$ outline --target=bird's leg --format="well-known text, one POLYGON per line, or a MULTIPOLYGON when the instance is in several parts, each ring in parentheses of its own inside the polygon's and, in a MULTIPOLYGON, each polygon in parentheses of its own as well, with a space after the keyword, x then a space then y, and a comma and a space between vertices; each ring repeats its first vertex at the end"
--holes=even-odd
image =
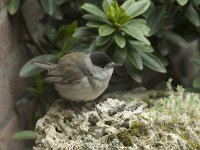
POLYGON ((77 116, 81 114, 82 108, 82 103, 73 101, 69 101, 68 99, 68 101, 64 100, 65 104, 68 108, 71 108, 72 112, 73 110, 76 116, 77 116))
POLYGON ((73 102, 73 103, 75 107, 74 106, 74 111, 78 117, 78 115, 82 115, 81 111, 82 113, 82 110, 83 106, 82 108, 83 104, 85 103, 81 101, 82 102, 73 102))
POLYGON ((102 114, 101 110, 97 107, 97 104, 100 102, 99 99, 96 99, 90 103, 94 104, 93 105, 93 106, 97 112, 97 113, 101 119, 104 118, 100 115, 102 114))
MULTIPOLYGON (((104 118, 100 115, 102 114, 101 110, 97 108, 97 105, 95 105, 95 108, 98 114, 101 119, 104 118)), ((94 101, 94 103, 95 103, 95 102, 94 101)))
POLYGON ((87 101, 89 102, 85 102, 85 108, 91 111, 93 111, 95 107, 95 103, 92 101, 87 101))

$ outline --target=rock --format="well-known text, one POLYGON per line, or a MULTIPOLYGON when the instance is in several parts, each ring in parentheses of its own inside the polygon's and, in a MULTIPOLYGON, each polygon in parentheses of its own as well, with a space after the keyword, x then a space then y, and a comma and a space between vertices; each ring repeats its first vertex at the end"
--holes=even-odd
MULTIPOLYGON (((156 110, 158 104, 155 103, 152 108, 147 108, 146 102, 142 101, 142 98, 135 99, 133 94, 124 94, 125 99, 118 93, 120 96, 120 100, 116 98, 109 98, 104 97, 104 100, 95 105, 89 103, 78 105, 75 104, 71 105, 61 100, 57 100, 51 107, 47 114, 37 122, 35 130, 37 134, 36 144, 33 150, 43 150, 47 149, 60 150, 131 150, 158 150, 162 149, 173 150, 183 150, 198 149, 200 145, 199 140, 200 136, 199 122, 199 120, 193 123, 188 119, 184 125, 183 119, 177 120, 177 122, 173 123, 173 114, 172 116, 162 104, 159 108, 163 110, 160 116, 155 114, 160 111, 156 110), (129 98, 129 101, 126 99, 129 98)), ((178 94, 175 94, 168 97, 175 100, 178 100, 192 98, 187 96, 179 96, 178 94)), ((161 98, 162 100, 168 102, 167 97, 161 98)), ((191 118, 189 115, 185 118, 191 118)), ((109 97, 113 96, 109 94, 109 97)), ((172 108, 177 109, 173 106, 172 108)))

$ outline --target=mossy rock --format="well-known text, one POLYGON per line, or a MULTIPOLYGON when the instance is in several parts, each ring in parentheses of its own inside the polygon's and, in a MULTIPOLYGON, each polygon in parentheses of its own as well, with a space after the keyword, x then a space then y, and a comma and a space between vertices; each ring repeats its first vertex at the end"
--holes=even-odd
POLYGON ((136 121, 132 122, 132 123, 129 130, 130 130, 130 134, 133 136, 137 136, 138 137, 143 136, 147 136, 148 135, 148 131, 146 125, 143 123, 141 122, 136 121))
POLYGON ((120 131, 117 135, 118 140, 123 143, 124 146, 132 146, 132 142, 130 132, 129 134, 128 130, 123 130, 125 131, 120 131))

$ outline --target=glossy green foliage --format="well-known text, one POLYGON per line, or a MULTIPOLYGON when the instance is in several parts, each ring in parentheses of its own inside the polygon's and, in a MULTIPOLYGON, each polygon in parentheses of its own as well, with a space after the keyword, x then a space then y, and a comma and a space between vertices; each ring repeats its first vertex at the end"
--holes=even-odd
POLYGON ((58 61, 57 60, 67 52, 70 51, 73 46, 76 42, 76 41, 72 36, 77 26, 77 22, 73 22, 69 25, 64 25, 62 26, 57 30, 51 26, 47 25, 44 31, 44 35, 45 41, 42 41, 41 44, 43 47, 48 53, 34 57, 24 64, 24 65, 20 71, 20 77, 29 77, 37 74, 44 70, 40 69, 42 68, 38 68, 35 64, 34 66, 34 62, 39 61, 50 62, 54 63, 58 61))
POLYGON ((58 56, 54 54, 43 54, 45 55, 40 55, 35 57, 31 59, 21 68, 20 73, 20 77, 29 77, 39 73, 44 70, 40 69, 42 68, 38 68, 35 64, 34 66, 34 62, 41 61, 52 62, 56 62, 56 61, 58 58, 58 56))
POLYGON ((151 31, 147 25, 147 20, 141 16, 146 12, 150 5, 150 0, 142 0, 138 1, 132 0, 128 0, 120 5, 116 0, 110 1, 104 0, 102 4, 103 10, 92 4, 85 3, 82 7, 88 14, 86 14, 82 17, 88 21, 86 25, 88 27, 82 27, 77 29, 74 35, 74 37, 81 39, 84 36, 96 36, 89 49, 89 51, 94 51, 99 50, 103 51, 109 55, 112 59, 118 62, 123 62, 125 65, 129 74, 135 81, 140 82, 142 81, 139 70, 143 70, 143 65, 153 70, 160 72, 166 72, 165 66, 160 59, 153 55, 154 49, 147 37, 151 31), (146 57, 145 53, 152 53, 150 57, 146 57), (147 62, 152 62, 150 65, 145 65, 147 62), (111 52, 112 49, 115 52, 111 52))
POLYGON ((20 7, 21 1, 22 0, 9 0, 7 4, 7 8, 10 15, 12 15, 16 14, 20 7))
POLYGON ((30 130, 22 130, 24 131, 20 131, 13 134, 12 138, 16 140, 35 140, 36 138, 36 133, 34 131, 30 130))

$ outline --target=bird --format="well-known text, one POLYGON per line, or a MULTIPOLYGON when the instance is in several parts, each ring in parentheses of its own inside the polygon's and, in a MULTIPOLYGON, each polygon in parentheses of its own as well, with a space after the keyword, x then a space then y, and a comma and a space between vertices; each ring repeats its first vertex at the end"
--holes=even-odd
POLYGON ((85 102, 89 101, 94 100, 100 96, 104 92, 108 86, 110 80, 115 67, 121 66, 123 64, 118 64, 113 62, 105 53, 101 52, 93 52, 88 54, 81 52, 73 52, 66 54, 60 58, 56 64, 50 62, 46 62, 38 61, 34 62, 35 65, 43 69, 48 71, 46 77, 42 80, 45 82, 52 83, 59 94, 63 98, 70 101, 77 102, 81 101, 85 102))

